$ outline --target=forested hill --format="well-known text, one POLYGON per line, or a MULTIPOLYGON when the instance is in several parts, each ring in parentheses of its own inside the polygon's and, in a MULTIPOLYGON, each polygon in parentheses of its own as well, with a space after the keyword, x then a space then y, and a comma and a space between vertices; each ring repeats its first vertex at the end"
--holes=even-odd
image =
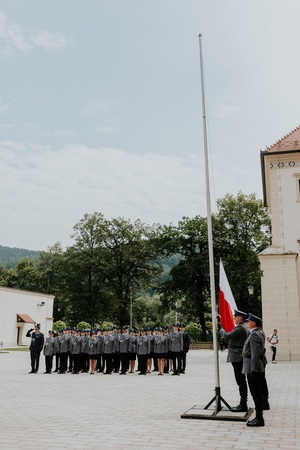
POLYGON ((11 268, 17 264, 19 260, 26 257, 27 258, 34 259, 38 258, 40 252, 36 251, 19 248, 2 246, 0 244, 0 264, 7 268, 11 268))

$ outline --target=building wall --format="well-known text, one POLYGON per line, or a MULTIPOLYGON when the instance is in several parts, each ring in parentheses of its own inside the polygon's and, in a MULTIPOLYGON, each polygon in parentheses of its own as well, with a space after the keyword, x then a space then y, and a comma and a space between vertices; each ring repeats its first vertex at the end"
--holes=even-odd
POLYGON ((267 204, 270 209, 272 225, 272 245, 259 255, 263 275, 262 280, 262 297, 263 325, 266 335, 270 335, 274 329, 278 328, 279 341, 277 353, 277 360, 300 360, 300 329, 299 325, 300 317, 300 269, 299 265, 300 215, 300 157, 287 152, 286 154, 265 155, 265 171, 267 204))
POLYGON ((41 325, 41 330, 45 335, 52 328, 53 322, 53 310, 54 296, 4 287, 0 287, 0 346, 5 347, 21 345, 29 345, 31 339, 26 337, 27 331, 35 325, 32 323, 17 322, 17 314, 26 314, 32 318, 37 323, 41 325), (42 302, 45 302, 44 306, 40 306, 42 302))
MULTIPOLYGON (((282 255, 274 254, 260 254, 261 269, 263 270, 262 285, 263 300, 262 304, 263 314, 263 327, 267 336, 271 334, 275 328, 278 330, 279 342, 277 349, 277 360, 300 360, 300 348, 299 344, 300 340, 299 321, 300 314, 299 307, 299 283, 297 273, 297 254, 282 255)), ((271 353, 268 351, 268 359, 271 360, 271 353)))

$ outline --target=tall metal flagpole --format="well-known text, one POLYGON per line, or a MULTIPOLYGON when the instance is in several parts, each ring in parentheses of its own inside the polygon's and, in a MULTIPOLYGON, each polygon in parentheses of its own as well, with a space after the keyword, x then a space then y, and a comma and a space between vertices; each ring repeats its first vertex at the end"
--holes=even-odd
POLYGON ((230 409, 230 407, 221 396, 219 370, 219 357, 218 352, 217 329, 217 318, 218 314, 216 306, 215 289, 214 266, 213 244, 212 229, 211 205, 210 190, 209 171, 208 152, 207 139, 206 114, 204 88, 203 52, 202 49, 202 35, 199 34, 200 64, 201 81, 202 101, 203 125, 204 147, 205 165, 206 187, 207 218, 208 236, 209 261, 211 304, 212 315, 213 337, 214 358, 215 368, 215 397, 206 405, 205 410, 215 401, 215 414, 221 410, 221 399, 230 409))

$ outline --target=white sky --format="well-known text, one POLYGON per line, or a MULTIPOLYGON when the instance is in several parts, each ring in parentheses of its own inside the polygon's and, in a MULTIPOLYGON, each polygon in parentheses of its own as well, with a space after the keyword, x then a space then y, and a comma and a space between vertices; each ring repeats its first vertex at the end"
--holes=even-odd
POLYGON ((245 194, 254 192, 262 199, 260 152, 299 124, 300 83, 300 0, 50 0, 3 0, 0 5, 0 245, 42 250, 58 241, 64 246, 71 245, 73 227, 85 213, 102 212, 106 218, 124 217, 133 221, 139 218, 145 223, 176 223, 184 216, 207 215, 205 188, 199 50, 198 34, 202 32, 203 40, 208 135, 212 172, 210 178, 213 209, 216 199, 241 191, 245 194))

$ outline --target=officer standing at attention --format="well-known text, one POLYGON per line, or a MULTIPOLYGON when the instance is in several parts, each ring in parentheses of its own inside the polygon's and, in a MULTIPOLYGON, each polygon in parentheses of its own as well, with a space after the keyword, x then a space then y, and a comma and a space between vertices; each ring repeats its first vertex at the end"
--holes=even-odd
POLYGON ((263 411, 265 375, 265 367, 266 363, 265 350, 265 341, 263 333, 261 332, 262 320, 253 314, 249 313, 247 321, 247 327, 250 332, 245 342, 242 353, 243 359, 243 373, 247 375, 247 379, 251 395, 252 395, 255 406, 256 413, 256 417, 245 424, 248 426, 256 427, 265 425, 263 415, 263 411))
POLYGON ((137 349, 138 361, 138 365, 140 372, 138 375, 146 375, 147 371, 147 356, 149 355, 150 351, 150 341, 146 335, 146 331, 145 328, 141 328, 140 332, 140 336, 137 337, 137 349))
POLYGON ((28 373, 37 373, 39 368, 39 364, 40 354, 43 348, 44 342, 44 334, 40 332, 40 326, 35 324, 35 328, 29 329, 27 333, 26 332, 26 337, 31 337, 31 341, 29 349, 30 350, 31 364, 31 371, 28 373))
POLYGON ((44 350, 43 348, 43 353, 45 357, 45 366, 46 370, 43 374, 51 374, 52 372, 53 358, 55 351, 55 341, 54 334, 53 330, 49 330, 48 335, 48 336, 45 341, 44 350))
POLYGON ((173 325, 173 331, 170 332, 170 345, 171 355, 173 362, 173 374, 171 375, 180 375, 181 363, 180 357, 183 350, 183 337, 181 333, 179 332, 178 327, 179 329, 179 324, 175 323, 173 325))
POLYGON ((247 401, 248 391, 245 373, 242 373, 243 363, 243 359, 242 355, 243 347, 248 335, 248 331, 245 322, 248 314, 238 310, 234 310, 234 317, 235 327, 232 331, 226 332, 222 327, 218 333, 228 342, 228 349, 227 362, 231 363, 233 367, 236 382, 239 388, 240 402, 236 407, 232 407, 230 411, 237 412, 248 412, 247 401))

